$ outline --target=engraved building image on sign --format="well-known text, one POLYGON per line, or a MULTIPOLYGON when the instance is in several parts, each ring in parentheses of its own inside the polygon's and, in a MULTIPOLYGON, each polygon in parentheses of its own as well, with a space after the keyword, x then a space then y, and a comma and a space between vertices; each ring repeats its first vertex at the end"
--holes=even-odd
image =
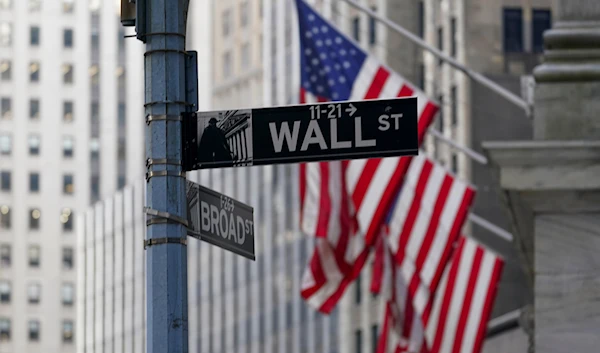
POLYGON ((252 165, 252 139, 251 110, 247 109, 245 110, 230 110, 224 111, 202 112, 197 113, 196 124, 196 133, 194 137, 195 147, 197 150, 193 160, 193 165, 198 169, 209 167, 228 167, 247 166, 252 165))

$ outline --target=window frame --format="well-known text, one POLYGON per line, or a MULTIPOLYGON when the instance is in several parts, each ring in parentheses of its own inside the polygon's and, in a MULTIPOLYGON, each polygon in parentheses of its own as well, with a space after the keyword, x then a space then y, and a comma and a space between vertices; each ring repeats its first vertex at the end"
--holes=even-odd
POLYGON ((61 288, 61 303, 63 306, 70 307, 74 305, 75 299, 75 288, 72 282, 63 282, 61 288), (65 293, 69 293, 70 290, 70 298, 67 294, 66 296, 65 293))
POLYGON ((74 175, 72 174, 63 174, 63 185, 62 189, 64 195, 73 195, 74 193, 74 175), (69 189, 69 184, 71 187, 70 191, 69 189))
POLYGON ((39 320, 35 319, 32 319, 28 320, 28 340, 30 341, 37 342, 40 340, 41 332, 41 324, 39 320), (37 327, 37 331, 33 330, 32 332, 32 325, 33 323, 33 327, 37 327))
POLYGON ((0 305, 3 304, 9 304, 11 303, 12 295, 12 283, 7 279, 0 279, 0 305), (6 292, 2 291, 2 288, 7 288, 6 292))
POLYGON ((28 304, 39 304, 41 301, 41 293, 42 289, 41 288, 41 284, 38 282, 30 282, 27 286, 27 298, 28 304), (33 296, 32 293, 32 288, 37 288, 37 297, 33 296))
POLYGON ((12 189, 12 172, 9 170, 4 170, 0 171, 0 191, 6 192, 10 192, 12 189))
POLYGON ((523 9, 519 7, 506 6, 502 8, 502 39, 503 51, 505 54, 516 53, 523 53, 525 48, 524 49, 523 13, 523 9), (514 45, 509 45, 509 36, 507 35, 509 30, 507 24, 511 21, 519 21, 517 29, 518 28, 516 36, 520 33, 520 37, 514 45), (517 16, 514 18, 508 18, 511 16, 517 16))
POLYGON ((33 244, 28 246, 28 267, 31 268, 40 268, 41 266, 41 248, 38 244, 33 244), (37 252, 37 258, 31 256, 32 254, 32 250, 38 251, 37 252), (37 260, 37 262, 32 262, 32 260, 37 260))
POLYGON ((0 97, 0 119, 5 120, 12 120, 13 114, 12 112, 13 110, 12 98, 8 96, 4 96, 0 97))
POLYGON ((29 230, 38 230, 40 229, 41 217, 41 211, 37 208, 30 208, 29 217, 29 230), (37 212, 40 215, 36 218, 34 214, 37 212))
POLYGON ((10 268, 12 264, 12 249, 11 244, 5 244, 0 244, 0 268, 10 268))
POLYGON ((40 173, 38 172, 30 172, 29 175, 29 192, 32 193, 39 193, 40 189, 40 173), (35 184, 36 188, 33 187, 35 184), (34 178, 35 180, 36 178, 35 183, 34 182, 34 178))
POLYGON ((30 120, 38 120, 40 116, 40 109, 41 105, 40 100, 39 98, 30 98, 29 101, 29 116, 30 120))
POLYGON ((41 32, 40 27, 36 25, 32 25, 31 27, 30 25, 30 43, 29 43, 31 47, 39 47, 41 43, 41 32))
POLYGON ((74 32, 72 28, 63 28, 63 48, 66 49, 72 49, 74 46, 74 32), (70 34, 69 36, 66 34, 70 34))
POLYGON ((0 155, 7 156, 11 156, 12 154, 12 141, 12 135, 9 133, 0 133, 0 155), (6 141, 6 146, 8 146, 7 150, 3 148, 4 146, 4 141, 6 141))

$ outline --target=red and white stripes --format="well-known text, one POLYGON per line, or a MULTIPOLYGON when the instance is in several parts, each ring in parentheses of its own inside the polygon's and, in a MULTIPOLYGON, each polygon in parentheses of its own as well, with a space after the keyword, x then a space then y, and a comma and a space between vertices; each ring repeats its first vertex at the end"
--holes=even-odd
POLYGON ((494 253, 479 245, 473 239, 462 237, 460 241, 451 265, 446 270, 443 276, 431 309, 431 314, 423 317, 426 327, 425 334, 429 353, 480 353, 485 336, 488 320, 491 312, 503 266, 503 260, 494 253))
POLYGON ((451 248, 457 239, 463 226, 475 194, 474 189, 465 182, 451 175, 445 168, 424 156, 418 156, 413 158, 393 212, 389 225, 388 239, 391 250, 398 264, 402 264, 406 258, 415 265, 415 270, 429 290, 434 290, 449 258, 451 248))

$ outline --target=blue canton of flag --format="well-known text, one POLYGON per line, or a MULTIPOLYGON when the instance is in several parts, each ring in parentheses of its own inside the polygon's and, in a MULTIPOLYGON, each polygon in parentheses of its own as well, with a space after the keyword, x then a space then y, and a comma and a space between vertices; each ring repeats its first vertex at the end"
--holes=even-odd
POLYGON ((356 78, 368 55, 351 40, 341 33, 331 25, 302 0, 297 0, 299 19, 301 59, 300 57, 302 87, 307 92, 317 97, 320 101, 349 100, 356 78))

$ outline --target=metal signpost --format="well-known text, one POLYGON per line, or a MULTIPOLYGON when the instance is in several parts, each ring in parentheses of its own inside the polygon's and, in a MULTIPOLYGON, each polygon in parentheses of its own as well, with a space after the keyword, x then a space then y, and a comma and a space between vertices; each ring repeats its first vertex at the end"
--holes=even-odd
POLYGON ((252 166, 274 164, 388 157, 407 155, 416 155, 418 150, 418 137, 417 97, 344 102, 336 102, 268 108, 203 112, 184 114, 183 167, 186 171, 209 168, 252 166))

